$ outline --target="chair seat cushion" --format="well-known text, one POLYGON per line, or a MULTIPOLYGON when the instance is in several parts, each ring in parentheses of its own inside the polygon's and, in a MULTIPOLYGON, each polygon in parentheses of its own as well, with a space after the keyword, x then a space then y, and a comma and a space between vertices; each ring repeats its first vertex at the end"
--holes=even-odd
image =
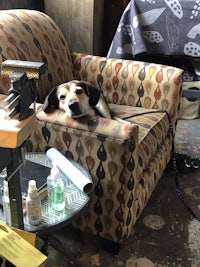
POLYGON ((111 111, 119 117, 123 119, 129 117, 127 120, 132 122, 133 124, 138 125, 139 129, 138 137, 139 149, 138 154, 139 152, 139 160, 140 164, 143 170, 148 167, 149 161, 155 156, 158 149, 163 145, 164 145, 169 135, 169 125, 170 125, 167 113, 162 110, 149 109, 140 107, 133 107, 124 105, 109 104, 111 111))

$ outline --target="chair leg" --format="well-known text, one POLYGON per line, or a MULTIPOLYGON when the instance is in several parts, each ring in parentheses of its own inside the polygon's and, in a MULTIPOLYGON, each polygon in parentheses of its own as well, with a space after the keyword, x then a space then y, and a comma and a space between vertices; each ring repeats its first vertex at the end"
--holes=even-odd
POLYGON ((119 254, 120 246, 120 244, 116 242, 103 238, 99 236, 98 235, 98 240, 101 247, 106 251, 112 253, 116 255, 119 254))
POLYGON ((44 242, 44 244, 41 249, 40 251, 46 255, 48 256, 48 255, 47 251, 49 246, 52 246, 56 251, 60 253, 70 261, 71 263, 76 264, 77 267, 83 267, 83 265, 69 254, 68 252, 62 244, 62 242, 52 234, 50 234, 44 242))

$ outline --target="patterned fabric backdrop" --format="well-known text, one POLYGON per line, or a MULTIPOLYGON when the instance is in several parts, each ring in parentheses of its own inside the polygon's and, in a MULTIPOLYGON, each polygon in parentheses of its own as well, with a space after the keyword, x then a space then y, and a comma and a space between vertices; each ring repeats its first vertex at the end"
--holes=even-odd
POLYGON ((197 57, 200 57, 200 24, 199 22, 200 2, 196 0, 165 0, 161 1, 155 0, 131 0, 124 12, 119 23, 114 39, 108 53, 108 57, 119 58, 133 58, 135 55, 146 52, 149 54, 182 55, 197 57))

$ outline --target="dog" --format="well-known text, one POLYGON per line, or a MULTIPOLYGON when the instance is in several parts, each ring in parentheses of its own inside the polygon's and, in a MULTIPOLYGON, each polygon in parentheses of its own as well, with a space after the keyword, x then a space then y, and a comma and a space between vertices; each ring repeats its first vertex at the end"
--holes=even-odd
POLYGON ((99 114, 101 117, 113 119, 120 121, 124 123, 129 123, 115 116, 112 116, 108 105, 101 91, 97 88, 84 81, 73 80, 66 83, 61 84, 58 86, 52 89, 45 99, 43 106, 43 111, 46 113, 51 113, 53 110, 58 109, 65 111, 68 116, 76 119, 88 115, 94 116, 99 114))

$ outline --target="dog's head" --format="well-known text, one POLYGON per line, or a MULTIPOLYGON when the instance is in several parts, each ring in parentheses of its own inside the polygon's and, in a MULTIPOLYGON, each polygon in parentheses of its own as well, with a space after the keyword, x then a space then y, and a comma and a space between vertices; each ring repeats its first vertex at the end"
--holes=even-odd
POLYGON ((87 115, 85 114, 90 114, 95 111, 92 109, 96 106, 99 101, 100 97, 100 91, 96 88, 85 82, 81 81, 74 80, 69 82, 62 84, 51 90, 51 91, 44 101, 43 108, 44 112, 49 113, 56 109, 60 109, 66 112, 69 117, 77 118, 87 115))

